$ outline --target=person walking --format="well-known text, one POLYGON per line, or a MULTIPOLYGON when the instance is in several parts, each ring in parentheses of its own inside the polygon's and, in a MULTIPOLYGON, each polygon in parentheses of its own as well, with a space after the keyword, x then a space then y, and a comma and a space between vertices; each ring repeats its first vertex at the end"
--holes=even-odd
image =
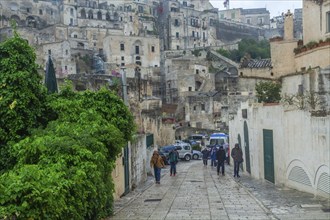
POLYGON ((231 154, 232 157, 234 161, 234 177, 240 177, 239 172, 239 167, 241 162, 242 164, 243 160, 243 154, 241 148, 240 148, 238 143, 236 143, 234 148, 232 149, 231 154))
POLYGON ((220 171, 220 166, 222 167, 221 172, 224 177, 225 173, 225 163, 224 163, 226 159, 226 153, 224 148, 222 147, 224 146, 220 146, 220 148, 216 153, 216 159, 218 160, 217 169, 217 175, 219 175, 220 171))
POLYGON ((208 163, 209 151, 205 146, 204 149, 200 152, 204 155, 202 157, 204 166, 207 166, 208 163))
POLYGON ((164 162, 162 158, 159 154, 157 150, 156 149, 153 153, 153 155, 150 161, 150 164, 151 168, 154 168, 154 173, 156 184, 160 184, 161 168, 164 168, 165 166, 164 162))
POLYGON ((173 149, 169 154, 170 170, 170 176, 173 176, 171 175, 175 176, 176 174, 176 165, 178 161, 178 154, 176 150, 177 149, 173 149))
POLYGON ((211 167, 216 167, 216 156, 217 148, 218 147, 214 146, 211 151, 211 167))

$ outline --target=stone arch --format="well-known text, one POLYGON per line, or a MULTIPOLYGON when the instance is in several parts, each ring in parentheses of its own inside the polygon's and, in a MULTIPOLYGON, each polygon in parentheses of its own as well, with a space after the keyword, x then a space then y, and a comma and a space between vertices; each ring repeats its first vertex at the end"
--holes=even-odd
POLYGON ((97 13, 97 18, 98 20, 102 20, 102 13, 103 12, 99 11, 97 13))
POLYGON ((126 6, 126 10, 127 12, 131 12, 132 11, 132 7, 133 6, 130 5, 126 6))
POLYGON ((12 15, 10 18, 10 20, 14 20, 15 21, 17 25, 21 25, 21 20, 19 16, 17 15, 12 15))
POLYGON ((93 19, 93 10, 89 10, 88 13, 88 19, 93 19))
POLYGON ((296 183, 302 184, 311 187, 313 187, 314 183, 310 180, 314 179, 312 177, 306 169, 306 167, 303 162, 297 159, 295 159, 290 162, 287 168, 286 173, 287 179, 296 183))
POLYGON ((202 84, 203 83, 198 80, 196 80, 195 83, 195 90, 198 91, 199 91, 200 87, 201 89, 202 84))
POLYGON ((315 186, 318 191, 321 191, 326 193, 330 195, 330 176, 329 172, 330 168, 324 164, 317 169, 315 177, 315 186))
POLYGON ((110 21, 110 13, 108 11, 106 14, 106 20, 109 21, 110 21))
POLYGON ((38 27, 37 26, 37 19, 33 16, 28 16, 26 19, 26 26, 34 28, 38 27))
POLYGON ((80 13, 80 17, 83 19, 86 19, 86 13, 85 9, 81 9, 80 13))

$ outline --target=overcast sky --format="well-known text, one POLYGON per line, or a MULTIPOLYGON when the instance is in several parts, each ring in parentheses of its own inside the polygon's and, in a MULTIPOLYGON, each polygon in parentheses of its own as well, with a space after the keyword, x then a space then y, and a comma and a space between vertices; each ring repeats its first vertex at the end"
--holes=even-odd
MULTIPOLYGON (((287 12, 288 8, 293 13, 295 8, 302 8, 302 0, 253 0, 255 1, 249 0, 229 0, 229 3, 230 9, 239 8, 247 9, 254 8, 266 8, 270 12, 270 16, 271 18, 282 14, 282 12, 287 12)), ((220 10, 225 10, 224 5, 225 0, 210 0, 210 2, 214 7, 219 9, 220 10)))

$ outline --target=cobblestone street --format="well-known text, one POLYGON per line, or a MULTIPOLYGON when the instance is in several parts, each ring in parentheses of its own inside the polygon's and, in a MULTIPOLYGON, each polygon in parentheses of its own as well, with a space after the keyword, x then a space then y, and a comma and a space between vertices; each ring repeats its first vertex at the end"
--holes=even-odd
POLYGON ((330 219, 329 204, 329 200, 321 198, 315 198, 313 195, 286 188, 277 188, 273 184, 263 181, 253 179, 242 173, 241 178, 237 179, 232 176, 232 166, 226 166, 226 176, 218 176, 216 172, 216 168, 206 167, 202 166, 202 161, 179 162, 177 167, 178 173, 174 178, 169 175, 169 166, 162 170, 161 185, 155 184, 151 176, 146 184, 118 200, 115 204, 115 215, 108 219, 202 219, 291 219, 330 219))

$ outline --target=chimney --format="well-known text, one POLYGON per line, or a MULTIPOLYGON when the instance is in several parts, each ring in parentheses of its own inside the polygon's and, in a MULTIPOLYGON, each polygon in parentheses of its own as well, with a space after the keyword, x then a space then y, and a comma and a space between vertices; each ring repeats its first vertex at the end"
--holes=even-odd
POLYGON ((293 35, 294 31, 293 14, 292 14, 289 9, 288 11, 285 15, 284 22, 284 40, 292 40, 294 39, 293 35))

